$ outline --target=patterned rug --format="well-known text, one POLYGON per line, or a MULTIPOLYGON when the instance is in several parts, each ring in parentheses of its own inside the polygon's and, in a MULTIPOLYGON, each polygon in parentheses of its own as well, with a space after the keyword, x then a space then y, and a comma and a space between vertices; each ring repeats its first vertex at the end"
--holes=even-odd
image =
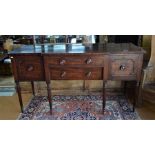
POLYGON ((89 96, 89 95, 84 96, 78 95, 80 96, 62 96, 58 95, 60 96, 54 96, 52 97, 53 107, 53 112, 52 116, 50 113, 49 104, 46 96, 34 96, 28 105, 25 109, 23 113, 19 115, 18 119, 21 120, 139 120, 140 118, 137 112, 132 112, 132 105, 129 104, 124 96, 120 95, 120 96, 113 95, 109 96, 107 96, 106 103, 105 112, 103 116, 102 111, 102 97, 97 95, 93 95, 89 96))

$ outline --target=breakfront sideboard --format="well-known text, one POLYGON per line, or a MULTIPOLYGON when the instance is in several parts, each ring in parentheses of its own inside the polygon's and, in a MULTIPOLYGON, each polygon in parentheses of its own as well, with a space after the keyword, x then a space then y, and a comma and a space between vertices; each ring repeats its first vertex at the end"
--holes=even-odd
MULTIPOLYGON (((46 81, 47 87, 48 97, 51 115, 52 113, 52 108, 51 85, 51 80, 103 80, 103 106, 102 110, 104 114, 106 100, 105 91, 105 82, 108 80, 137 81, 136 89, 138 94, 139 89, 141 76, 142 67, 144 50, 140 47, 138 47, 130 43, 114 44, 116 43, 108 43, 106 44, 45 44, 32 46, 30 45, 24 45, 17 49, 11 52, 9 55, 12 61, 13 72, 16 85, 16 89, 18 94, 21 110, 23 113, 23 106, 21 93, 20 82, 25 81, 31 82, 32 86, 33 93, 35 96, 34 85, 33 81, 46 81)), ((134 111, 135 104, 134 102, 133 107, 134 111)))

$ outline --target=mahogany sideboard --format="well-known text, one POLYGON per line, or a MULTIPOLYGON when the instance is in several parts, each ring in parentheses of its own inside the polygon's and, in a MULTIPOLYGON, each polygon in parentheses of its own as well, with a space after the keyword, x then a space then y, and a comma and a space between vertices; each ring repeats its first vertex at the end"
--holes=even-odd
MULTIPOLYGON (((102 109, 104 113, 106 100, 105 99, 105 82, 108 80, 137 81, 137 90, 139 90, 141 75, 143 59, 143 55, 145 51, 140 47, 135 46, 134 44, 128 43, 114 44, 116 43, 108 43, 106 44, 44 44, 32 46, 30 45, 24 45, 17 49, 11 52, 9 55, 12 61, 13 72, 16 85, 16 89, 18 94, 21 110, 23 113, 23 106, 21 93, 20 82, 25 81, 30 81, 32 85, 33 94, 35 95, 34 86, 34 81, 46 81, 50 111, 52 113, 51 83, 51 80, 103 80, 103 107, 102 109)), ((133 104, 133 109, 134 111, 135 104, 133 104)))

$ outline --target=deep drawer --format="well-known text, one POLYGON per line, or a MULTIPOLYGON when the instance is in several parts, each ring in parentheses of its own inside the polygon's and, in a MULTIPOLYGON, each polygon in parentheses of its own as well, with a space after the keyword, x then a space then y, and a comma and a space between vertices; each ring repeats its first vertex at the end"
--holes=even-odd
POLYGON ((50 68, 50 79, 53 80, 85 80, 83 79, 88 80, 102 80, 103 78, 103 73, 102 68, 84 68, 86 69, 78 68, 63 68, 59 67, 61 68, 50 68))
POLYGON ((139 75, 140 77, 141 63, 142 61, 140 56, 135 54, 130 54, 126 55, 112 55, 110 58, 110 75, 111 79, 126 80, 133 80, 138 78, 139 75))
POLYGON ((25 55, 27 56, 14 56, 13 58, 15 62, 16 70, 17 68, 18 79, 21 80, 25 81, 28 80, 44 80, 44 72, 43 74, 44 69, 42 64, 43 64, 42 60, 40 56, 31 56, 25 55))

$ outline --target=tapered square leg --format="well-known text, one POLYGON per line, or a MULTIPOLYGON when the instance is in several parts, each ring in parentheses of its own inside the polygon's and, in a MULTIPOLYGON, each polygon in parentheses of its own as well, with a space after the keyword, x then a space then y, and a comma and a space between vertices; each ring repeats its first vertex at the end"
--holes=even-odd
POLYGON ((137 81, 136 85, 134 98, 133 107, 133 113, 135 110, 136 103, 137 105, 139 101, 140 89, 140 83, 141 82, 137 81))
POLYGON ((34 81, 31 81, 32 92, 35 97, 35 92, 34 85, 34 81))
POLYGON ((106 100, 105 87, 105 81, 103 81, 103 94, 102 92, 103 97, 102 95, 103 98, 102 103, 103 101, 102 106, 102 111, 103 115, 105 111, 106 100))
POLYGON ((50 113, 52 116, 52 106, 51 93, 51 83, 50 82, 46 82, 47 84, 47 90, 49 103, 50 109, 50 113))
POLYGON ((84 79, 83 81, 83 91, 87 90, 86 89, 86 83, 84 79))
POLYGON ((23 114, 23 104, 22 100, 21 91, 20 83, 17 81, 15 81, 16 86, 16 90, 17 92, 20 105, 21 111, 23 114))

